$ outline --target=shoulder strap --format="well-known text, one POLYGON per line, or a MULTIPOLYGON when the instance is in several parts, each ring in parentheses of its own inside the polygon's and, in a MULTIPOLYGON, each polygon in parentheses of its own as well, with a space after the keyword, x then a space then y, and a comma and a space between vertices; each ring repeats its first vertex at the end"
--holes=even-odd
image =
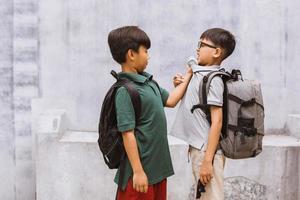
POLYGON ((117 81, 119 79, 118 74, 113 70, 111 70, 111 74, 117 81))
MULTIPOLYGON (((123 79, 119 78, 118 74, 113 70, 112 69, 111 74, 116 78, 117 82, 113 85, 118 88, 123 86, 124 87, 125 87, 128 92, 132 102, 134 108, 135 114, 135 118, 136 124, 138 124, 141 113, 141 101, 139 93, 135 87, 132 81, 131 81, 127 79, 123 79)), ((124 153, 121 158, 120 163, 120 167, 119 165, 120 172, 118 185, 118 189, 122 189, 122 185, 125 171, 125 162, 126 154, 124 153)), ((116 198, 117 200, 117 195, 116 198)))
POLYGON ((141 101, 140 96, 137 90, 132 82, 133 81, 131 81, 127 79, 121 79, 118 75, 114 70, 111 70, 111 75, 118 81, 115 83, 116 87, 119 87, 124 86, 128 92, 132 102, 134 108, 135 114, 136 124, 137 124, 140 117, 141 111, 141 101))
POLYGON ((207 97, 209 90, 210 85, 213 78, 217 76, 221 76, 229 78, 232 76, 227 72, 219 70, 220 71, 212 71, 203 77, 203 79, 200 83, 199 88, 199 96, 200 104, 205 105, 207 105, 207 97))
POLYGON ((132 82, 126 79, 120 79, 117 81, 121 83, 121 86, 124 86, 128 92, 132 102, 134 108, 135 114, 136 124, 138 124, 138 121, 140 117, 141 113, 141 101, 139 92, 137 90, 132 82))
POLYGON ((206 115, 206 117, 209 123, 211 123, 211 120, 209 106, 207 103, 207 97, 209 90, 210 84, 213 78, 217 76, 224 76, 230 79, 231 75, 222 69, 217 71, 212 71, 206 75, 204 76, 202 81, 200 81, 199 88, 199 104, 194 105, 191 110, 192 114, 193 113, 195 109, 200 108, 206 115))

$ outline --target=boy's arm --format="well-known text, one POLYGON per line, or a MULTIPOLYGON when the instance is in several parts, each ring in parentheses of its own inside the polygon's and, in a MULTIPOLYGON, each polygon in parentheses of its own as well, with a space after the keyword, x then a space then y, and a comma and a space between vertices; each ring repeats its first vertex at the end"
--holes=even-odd
POLYGON ((171 92, 170 93, 165 105, 167 107, 175 107, 180 100, 181 100, 184 95, 191 78, 193 74, 192 70, 190 69, 188 69, 187 73, 183 76, 182 83, 181 83, 175 87, 173 91, 171 92))
POLYGON ((200 180, 204 185, 208 183, 212 177, 213 173, 213 168, 212 164, 213 160, 219 141, 221 131, 222 127, 222 107, 216 106, 210 106, 211 118, 211 127, 209 133, 207 148, 205 154, 204 159, 201 166, 200 173, 200 180))
POLYGON ((131 166, 133 170, 133 188, 138 192, 140 192, 147 193, 148 189, 148 180, 141 163, 139 155, 138 150, 136 139, 133 130, 129 130, 131 131, 122 132, 122 136, 126 153, 131 165, 131 166))
POLYGON ((136 191, 141 192, 147 192, 148 186, 148 182, 146 174, 144 172, 139 155, 137 144, 134 132, 134 128, 136 127, 135 120, 135 113, 133 105, 129 93, 124 87, 120 87, 116 93, 115 100, 116 112, 118 127, 118 131, 122 132, 122 136, 125 150, 130 163, 133 170, 133 186, 136 191))

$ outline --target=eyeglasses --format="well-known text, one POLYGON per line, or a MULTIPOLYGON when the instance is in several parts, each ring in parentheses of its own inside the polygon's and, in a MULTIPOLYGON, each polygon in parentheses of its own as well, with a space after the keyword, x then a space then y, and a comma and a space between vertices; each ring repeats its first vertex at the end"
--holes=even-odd
POLYGON ((199 50, 201 47, 205 47, 205 46, 216 49, 217 47, 218 49, 218 47, 211 45, 201 41, 199 41, 198 44, 197 48, 198 47, 199 50))

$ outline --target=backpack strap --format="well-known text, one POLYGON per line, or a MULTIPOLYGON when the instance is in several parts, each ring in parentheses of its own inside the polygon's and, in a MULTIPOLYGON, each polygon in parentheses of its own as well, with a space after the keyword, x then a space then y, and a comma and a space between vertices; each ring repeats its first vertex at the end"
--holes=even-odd
MULTIPOLYGON (((127 80, 123 82, 123 86, 127 89, 128 92, 132 102, 134 108, 135 114, 135 118, 136 124, 137 126, 141 113, 141 102, 140 95, 132 82, 127 80)), ((121 80, 123 81, 123 79, 121 80)))
POLYGON ((199 96, 200 104, 202 104, 206 105, 207 103, 207 96, 209 91, 210 85, 214 77, 219 76, 222 78, 225 77, 230 78, 231 76, 230 74, 226 72, 222 70, 217 71, 213 71, 204 76, 202 81, 200 83, 199 88, 199 96), (201 91, 203 92, 200 93, 200 91, 201 91))
POLYGON ((113 70, 111 70, 111 75, 115 78, 116 78, 117 81, 119 78, 117 73, 113 70))
MULTIPOLYGON (((125 87, 131 99, 135 113, 135 117, 136 125, 138 124, 141 113, 141 100, 139 92, 138 92, 133 83, 133 82, 127 79, 123 79, 119 78, 117 73, 113 70, 112 69, 111 74, 116 78, 117 82, 115 83, 115 87, 119 88, 120 87, 125 87)), ((118 190, 120 187, 122 190, 122 185, 125 172, 125 165, 126 153, 124 153, 121 158, 120 163, 120 167, 119 165, 120 170, 118 186, 118 190)))
POLYGON ((141 114, 141 102, 140 95, 132 82, 132 81, 129 80, 124 78, 119 78, 118 74, 113 70, 111 70, 111 73, 117 81, 115 84, 115 87, 119 88, 120 87, 125 87, 131 99, 135 113, 135 117, 136 123, 137 125, 141 114))
POLYGON ((224 69, 221 69, 217 71, 212 71, 205 75, 199 85, 199 104, 197 104, 192 107, 191 112, 193 113, 195 109, 200 108, 206 115, 206 117, 209 123, 211 124, 210 110, 210 105, 207 104, 207 97, 209 90, 211 82, 212 81, 214 77, 219 76, 226 78, 231 78, 231 75, 227 72, 224 71, 224 69))

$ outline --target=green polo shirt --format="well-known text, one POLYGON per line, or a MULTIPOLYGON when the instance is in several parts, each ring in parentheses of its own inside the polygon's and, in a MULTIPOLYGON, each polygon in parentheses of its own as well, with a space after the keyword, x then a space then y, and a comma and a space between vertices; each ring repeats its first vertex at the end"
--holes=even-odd
MULTIPOLYGON (((132 130, 136 128, 141 131, 141 134, 137 134, 135 135, 137 142, 140 157, 143 168, 148 178, 149 185, 155 184, 174 174, 169 148, 167 136, 167 123, 164 108, 166 102, 169 94, 165 89, 160 88, 160 92, 156 84, 152 81, 152 75, 145 72, 141 74, 129 73, 122 72, 118 74, 120 78, 125 78, 133 81, 141 97, 141 113, 139 122, 136 126, 134 109, 129 95, 127 91, 124 87, 119 88, 115 97, 115 101, 118 129, 121 132, 132 130)), ((125 172, 122 185, 122 189, 125 189, 129 178, 134 174, 128 158, 125 161, 125 172)), ((115 177, 115 182, 118 183, 119 177, 119 169, 115 177)))

